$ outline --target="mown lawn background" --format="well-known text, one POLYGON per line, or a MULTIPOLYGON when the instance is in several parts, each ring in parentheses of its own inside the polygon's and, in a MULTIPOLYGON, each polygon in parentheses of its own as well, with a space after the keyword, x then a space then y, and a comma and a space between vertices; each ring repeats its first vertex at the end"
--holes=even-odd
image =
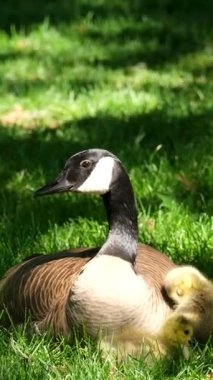
MULTIPOLYGON (((175 0, 123 1, 95 0, 55 1, 9 0, 1 6, 0 21, 0 276, 12 265, 33 253, 40 252, 48 253, 71 247, 100 245, 106 236, 107 226, 101 200, 95 197, 71 194, 37 199, 33 198, 33 191, 55 177, 70 155, 84 149, 95 147, 109 149, 121 159, 129 172, 136 194, 139 217, 139 240, 165 252, 178 263, 189 263, 195 265, 213 278, 213 193, 213 96, 213 47, 212 2, 175 0)), ((0 329, 0 379, 175 379, 206 379, 212 368, 213 356, 212 344, 195 348, 189 360, 162 361, 150 369, 141 361, 130 359, 112 371, 108 362, 101 360, 100 354, 92 342, 76 347, 70 347, 62 341, 56 344, 45 337, 27 338, 22 329, 12 329, 8 332, 0 329)))

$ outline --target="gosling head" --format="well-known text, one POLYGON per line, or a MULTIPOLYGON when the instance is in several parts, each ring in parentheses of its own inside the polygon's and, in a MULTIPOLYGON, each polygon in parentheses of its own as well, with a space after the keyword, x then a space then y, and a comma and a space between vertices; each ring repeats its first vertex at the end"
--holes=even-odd
POLYGON ((41 196, 61 192, 69 192, 67 191, 78 192, 91 193, 104 194, 108 192, 116 175, 116 167, 118 170, 121 164, 118 158, 106 150, 98 149, 89 149, 76 154, 70 157, 67 161, 64 168, 53 182, 43 187, 36 191, 35 196, 41 196))
POLYGON ((167 294, 175 303, 177 308, 176 310, 183 313, 193 324, 195 338, 200 342, 205 342, 213 336, 213 282, 207 278, 197 269, 191 266, 181 266, 171 270, 166 276, 164 285, 167 294))
POLYGON ((201 291, 205 291, 205 289, 211 287, 210 282, 199 270, 192 266, 185 265, 173 269, 167 273, 164 284, 165 289, 167 294, 177 305, 183 302, 184 299, 188 298, 197 293, 201 291))
POLYGON ((190 340, 193 336, 194 331, 193 330, 193 323, 183 315, 182 315, 178 313, 174 313, 171 317, 166 320, 164 327, 164 335, 169 345, 184 344, 188 344, 190 340))

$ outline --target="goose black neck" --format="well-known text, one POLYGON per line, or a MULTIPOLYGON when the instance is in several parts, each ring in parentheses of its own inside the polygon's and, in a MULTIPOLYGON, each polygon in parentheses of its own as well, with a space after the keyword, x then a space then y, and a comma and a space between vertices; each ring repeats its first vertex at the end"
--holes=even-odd
POLYGON ((137 213, 135 204, 135 200, 132 187, 128 176, 119 163, 114 169, 115 173, 115 178, 110 187, 110 191, 102 196, 105 205, 109 227, 109 231, 107 239, 99 253, 102 254, 117 256, 129 262, 134 263, 136 255, 138 231, 137 217, 137 213))

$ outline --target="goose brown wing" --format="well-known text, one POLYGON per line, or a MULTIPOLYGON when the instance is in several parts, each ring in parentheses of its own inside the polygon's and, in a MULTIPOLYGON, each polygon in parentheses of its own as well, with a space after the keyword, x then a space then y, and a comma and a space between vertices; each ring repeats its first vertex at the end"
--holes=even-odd
POLYGON ((143 276, 147 282, 151 285, 155 287, 162 287, 163 285, 165 276, 167 272, 176 266, 172 260, 167 256, 159 251, 155 249, 150 246, 143 244, 138 244, 136 260, 135 267, 137 274, 143 276))
POLYGON ((142 276, 154 291, 155 295, 153 299, 153 314, 155 309, 157 313, 158 305, 166 303, 170 309, 173 305, 173 302, 168 296, 164 288, 164 280, 167 273, 176 266, 172 260, 169 257, 157 250, 147 245, 143 244, 138 244, 136 260, 135 266, 135 270, 138 275, 142 276))
POLYGON ((64 303, 75 279, 79 274, 86 263, 90 260, 93 250, 87 250, 87 257, 84 249, 80 250, 65 251, 51 255, 39 255, 24 262, 12 268, 8 271, 0 282, 0 308, 6 308, 10 316, 14 322, 23 322, 30 313, 32 320, 38 321, 43 320, 52 309, 64 299, 64 303))

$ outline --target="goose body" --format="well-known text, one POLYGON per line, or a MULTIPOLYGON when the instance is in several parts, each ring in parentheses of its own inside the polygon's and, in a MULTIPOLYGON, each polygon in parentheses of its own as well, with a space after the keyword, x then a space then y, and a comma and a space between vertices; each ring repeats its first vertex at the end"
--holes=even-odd
POLYGON ((106 241, 100 249, 87 250, 79 252, 68 251, 49 256, 37 256, 8 271, 0 284, 0 299, 2 307, 6 308, 14 321, 23 322, 27 312, 35 322, 39 332, 51 328, 56 336, 61 333, 66 336, 71 335, 72 330, 85 331, 94 338, 98 337, 100 333, 109 341, 122 339, 127 335, 129 340, 137 338, 139 345, 146 334, 152 336, 158 334, 165 319, 171 312, 171 308, 162 289, 165 274, 175 266, 171 261, 159 252, 144 245, 137 245, 137 215, 132 187, 128 176, 118 158, 107 151, 96 149, 91 149, 72 156, 67 162, 64 169, 52 184, 45 186, 37 191, 37 195, 44 195, 59 192, 72 191, 94 193, 100 194, 105 205, 109 226, 109 231, 106 241))
POLYGON ((151 298, 151 290, 142 277, 136 275, 134 269, 125 261, 120 258, 103 255, 92 260, 84 267, 84 271, 78 278, 73 287, 69 300, 70 309, 72 310, 72 319, 75 325, 79 325, 87 328, 91 336, 97 337, 100 329, 104 333, 109 331, 115 333, 124 327, 131 325, 134 328, 139 330, 143 320, 145 323, 144 313, 148 313, 143 304, 143 293, 151 298), (95 277, 93 273, 97 273, 95 277))
MULTIPOLYGON (((83 269, 92 258, 95 258, 99 248, 89 249, 82 249, 69 250, 49 255, 39 255, 28 260, 8 270, 0 282, 0 308, 6 308, 14 323, 23 323, 29 315, 40 331, 45 331, 50 328, 54 336, 58 336, 62 334, 70 340, 73 328, 78 322, 72 320, 72 315, 69 308, 69 296, 73 289, 75 283, 83 269)), ((147 294, 142 293, 142 304, 144 307, 143 313, 144 319, 143 326, 147 326, 147 331, 154 333, 159 330, 166 317, 171 313, 171 305, 163 291, 164 278, 171 269, 175 268, 175 264, 166 256, 149 246, 142 244, 138 244, 136 260, 134 266, 135 272, 146 282, 148 289, 152 291, 147 294)))

